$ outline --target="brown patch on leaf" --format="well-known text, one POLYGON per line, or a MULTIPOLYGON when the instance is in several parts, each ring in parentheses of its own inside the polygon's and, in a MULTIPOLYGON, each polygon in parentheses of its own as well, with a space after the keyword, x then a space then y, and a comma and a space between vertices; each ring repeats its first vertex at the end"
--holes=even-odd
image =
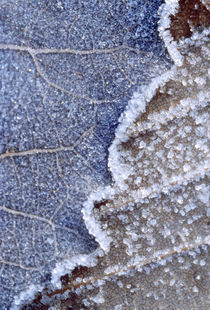
POLYGON ((97 200, 94 204, 94 208, 97 210, 100 210, 101 208, 102 207, 106 205, 106 204, 111 202, 111 200, 106 200, 108 199, 104 200, 103 200, 99 202, 97 200))
POLYGON ((69 281, 69 275, 67 274, 63 276, 61 276, 60 281, 61 279, 62 286, 64 286, 68 285, 69 281))
POLYGON ((85 266, 77 266, 79 267, 74 267, 76 268, 72 271, 71 278, 72 282, 73 280, 79 278, 77 277, 83 278, 84 276, 87 272, 89 268, 85 266))
POLYGON ((21 310, 48 310, 50 306, 48 305, 46 305, 41 302, 42 298, 42 296, 41 292, 38 292, 35 298, 32 302, 31 304, 26 305, 21 308, 21 310))
POLYGON ((171 16, 171 24, 170 31, 173 38, 177 41, 182 37, 186 38, 191 36, 192 34, 192 26, 196 27, 197 28, 201 28, 210 26, 210 13, 209 11, 203 3, 199 0, 180 0, 179 3, 179 9, 178 13, 174 16, 171 16))

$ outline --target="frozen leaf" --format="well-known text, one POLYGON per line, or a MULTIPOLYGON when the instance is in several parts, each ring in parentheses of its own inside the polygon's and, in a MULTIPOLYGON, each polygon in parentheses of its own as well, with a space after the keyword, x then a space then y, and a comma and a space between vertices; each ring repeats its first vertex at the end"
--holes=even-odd
POLYGON ((176 13, 178 5, 175 1, 168 1, 161 9, 161 14, 160 32, 175 64, 170 71, 164 73, 134 95, 120 121, 115 138, 109 150, 109 165, 115 184, 92 194, 84 205, 83 214, 89 232, 93 234, 102 248, 89 255, 76 256, 57 265, 53 272, 52 285, 42 291, 39 301, 33 300, 32 308, 41 304, 52 309, 110 309, 208 309, 209 280, 208 275, 209 262, 208 257, 209 238, 208 233, 209 228, 208 211, 209 200, 208 123, 209 79, 208 75, 209 29, 193 29, 191 38, 174 41, 168 29, 166 17, 176 13))
POLYGON ((77 254, 87 254, 95 250, 97 245, 93 237, 89 235, 80 212, 83 203, 92 189, 109 184, 111 179, 107 167, 107 150, 114 136, 114 132, 120 115, 132 94, 140 85, 148 83, 151 79, 169 68, 170 62, 157 30, 158 15, 157 11, 162 1, 126 0, 113 1, 99 0, 31 1, 1 0, 0 55, 1 85, 0 124, 0 309, 8 309, 16 295, 18 300, 28 299, 36 290, 49 283, 52 270, 56 264, 77 254))

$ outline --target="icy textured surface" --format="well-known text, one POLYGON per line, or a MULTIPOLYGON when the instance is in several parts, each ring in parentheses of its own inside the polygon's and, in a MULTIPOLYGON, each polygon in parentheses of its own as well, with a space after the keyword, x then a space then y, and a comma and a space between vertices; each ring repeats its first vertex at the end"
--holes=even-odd
MULTIPOLYGON (((12 301, 13 297, 23 291, 31 285, 45 284, 50 278, 50 272, 61 259, 80 253, 89 253, 97 247, 95 241, 88 233, 81 215, 81 206, 93 188, 110 183, 110 177, 107 171, 107 150, 112 140, 119 117, 134 90, 140 85, 148 83, 150 79, 159 74, 169 65, 164 46, 157 33, 157 11, 162 1, 87 0, 45 1, 29 1, 1 0, 0 51, 1 88, 0 101, 0 174, 1 181, 0 190, 0 309, 7 309, 12 301)), ((30 286, 31 293, 34 286, 30 286)))
MULTIPOLYGON (((169 71, 153 81, 134 95, 121 119, 113 142, 109 150, 109 166, 114 179, 114 184, 91 194, 84 205, 83 214, 88 229, 97 239, 102 248, 89 255, 80 255, 57 265, 53 272, 52 286, 42 291, 39 302, 33 301, 34 307, 42 304, 53 309, 93 309, 116 310, 139 309, 144 310, 155 309, 200 309, 205 310, 209 309, 208 299, 209 291, 209 227, 209 163, 208 159, 209 147, 208 134, 209 70, 208 66, 209 44, 209 29, 193 30, 194 34, 190 38, 180 40, 173 45, 172 36, 161 18, 160 31, 168 50, 173 46, 173 53, 169 52, 175 64, 169 71), (59 275, 63 277, 59 283, 59 275)), ((167 12, 167 16, 176 9, 176 1, 168 0, 160 12, 167 12)))

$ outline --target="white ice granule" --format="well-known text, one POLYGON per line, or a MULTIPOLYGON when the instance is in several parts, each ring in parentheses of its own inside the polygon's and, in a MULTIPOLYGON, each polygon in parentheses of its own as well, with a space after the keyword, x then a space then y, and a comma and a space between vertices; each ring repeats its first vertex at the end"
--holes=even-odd
POLYGON ((75 267, 80 266, 92 267, 96 265, 98 260, 97 258, 102 255, 100 253, 101 249, 97 249, 96 251, 90 254, 84 254, 76 255, 59 263, 56 264, 56 266, 52 272, 52 278, 51 282, 54 287, 57 288, 61 288, 61 286, 60 277, 65 274, 71 274, 72 271, 75 267))
POLYGON ((198 287, 196 286, 193 287, 193 292, 196 293, 200 292, 199 291, 198 287))
POLYGON ((175 283, 175 279, 171 279, 173 280, 170 280, 170 286, 173 286, 175 283))
POLYGON ((26 291, 22 292, 19 296, 15 296, 13 304, 10 309, 11 310, 16 310, 20 309, 23 304, 31 300, 33 300, 38 291, 42 291, 44 287, 40 285, 34 285, 32 284, 26 291))
POLYGON ((82 211, 84 220, 89 233, 93 235, 99 243, 101 248, 102 249, 106 252, 108 252, 110 244, 111 240, 113 239, 109 237, 105 231, 101 229, 100 225, 96 220, 93 214, 92 213, 94 206, 94 202, 96 201, 100 201, 108 197, 109 199, 114 195, 115 191, 112 187, 109 186, 104 189, 98 189, 97 192, 91 194, 88 199, 85 203, 83 208, 82 211))
POLYGON ((179 7, 179 1, 177 0, 166 0, 164 4, 160 7, 159 11, 160 17, 158 31, 159 29, 160 36, 163 40, 167 49, 169 54, 176 65, 177 66, 181 66, 183 63, 183 57, 178 50, 177 45, 177 44, 173 39, 170 33, 169 29, 171 21, 170 19, 170 15, 175 15, 179 7))
POLYGON ((198 85, 205 85, 206 83, 206 79, 202 77, 197 77, 196 76, 195 81, 198 85))
POLYGON ((206 264, 205 260, 201 260, 200 262, 200 266, 204 266, 206 264))
POLYGON ((101 288, 100 286, 99 292, 96 296, 92 297, 89 298, 92 300, 97 304, 101 304, 105 302, 105 300, 103 296, 103 293, 101 288))
POLYGON ((181 255, 179 258, 178 256, 178 261, 179 263, 183 263, 184 261, 184 259, 181 255))

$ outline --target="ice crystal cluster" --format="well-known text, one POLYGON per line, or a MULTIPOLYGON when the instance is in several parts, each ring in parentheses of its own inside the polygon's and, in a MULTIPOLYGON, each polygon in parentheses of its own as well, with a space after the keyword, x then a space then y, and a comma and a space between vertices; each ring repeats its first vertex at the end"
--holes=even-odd
MULTIPOLYGON (((0 309, 93 309, 116 310, 139 309, 143 310, 186 309, 208 309, 208 218, 209 195, 208 190, 208 143, 209 29, 205 27, 196 27, 190 22, 191 37, 176 40, 170 31, 171 15, 175 16, 179 11, 179 1, 168 0, 161 6, 161 1, 94 1, 53 1, 52 5, 34 2, 27 6, 25 2, 3 1, 3 26, 1 32, 1 62, 3 81, 1 159, 0 220, 0 309), (106 168, 107 150, 109 146, 108 165, 112 181, 106 168), (119 116, 125 107, 110 147, 119 116), (25 11, 24 18, 19 20, 19 13, 25 11), (168 53, 173 64, 169 69, 168 53), (159 37, 157 31, 158 11, 159 15, 159 37), (82 204, 83 221, 80 213, 82 204), (165 53, 162 41, 167 48, 165 53)), ((206 2, 195 1, 195 11, 199 6, 208 7, 206 2)))

